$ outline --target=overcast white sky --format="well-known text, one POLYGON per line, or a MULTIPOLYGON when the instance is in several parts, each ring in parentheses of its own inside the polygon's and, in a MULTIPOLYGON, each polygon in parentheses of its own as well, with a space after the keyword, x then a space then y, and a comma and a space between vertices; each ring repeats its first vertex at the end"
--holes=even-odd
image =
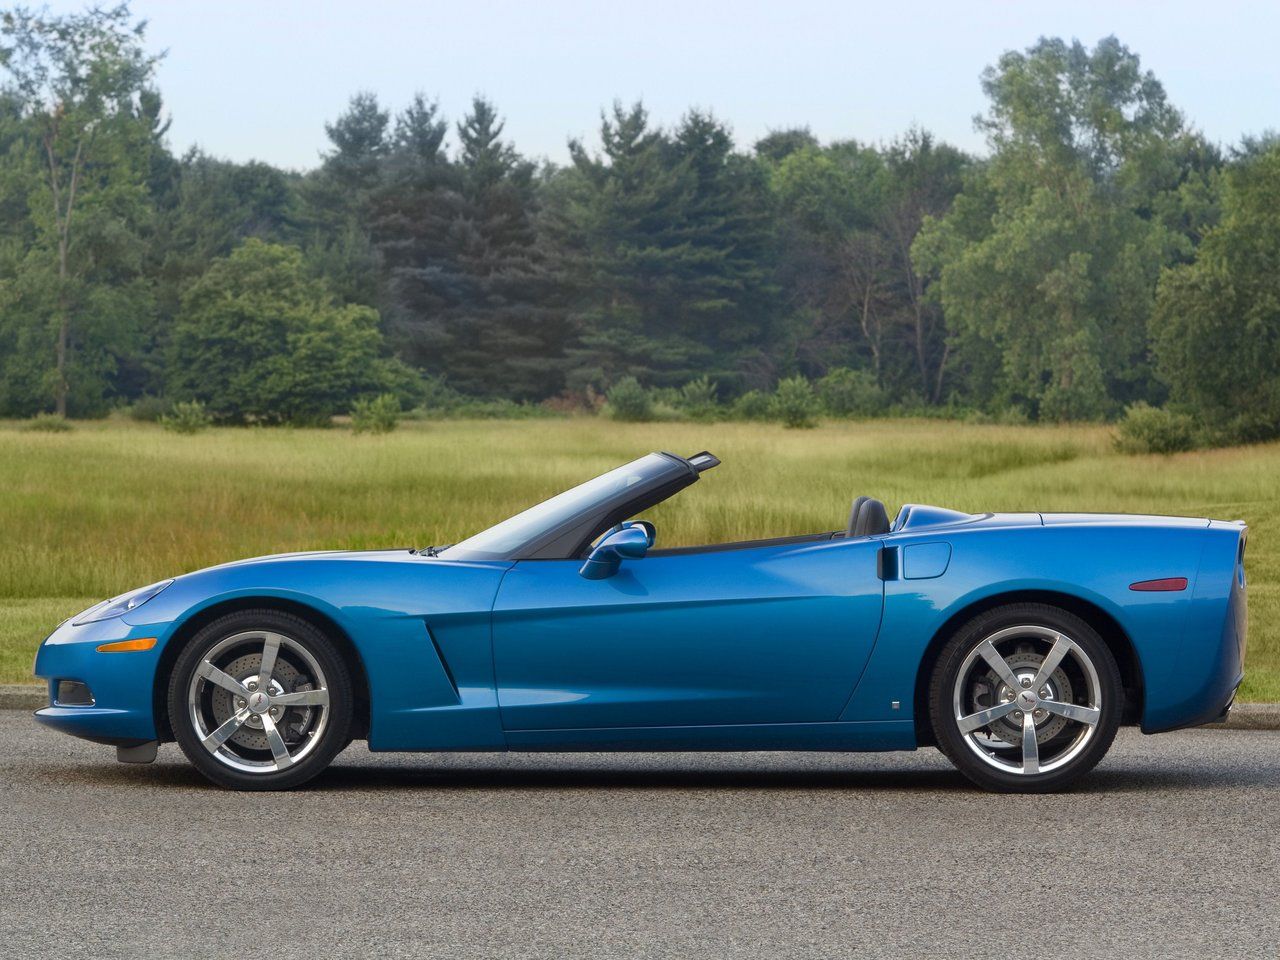
MULTIPOLYGON (((1274 2, 1089 0, 1014 2, 883 0, 877 2, 641 0, 608 3, 562 0, 416 2, 308 0, 135 0, 133 10, 150 21, 149 45, 169 52, 158 77, 172 117, 171 144, 180 151, 195 143, 218 156, 303 168, 314 166, 326 144, 322 125, 339 113, 354 90, 373 90, 387 107, 398 108, 418 89, 438 99, 450 120, 460 118, 474 92, 487 93, 507 119, 507 132, 523 153, 564 161, 568 136, 584 136, 594 143, 600 109, 614 100, 643 98, 655 120, 670 124, 692 105, 709 108, 732 126, 739 144, 748 145, 771 128, 808 124, 821 139, 888 140, 915 122, 963 148, 982 150, 971 117, 984 109, 978 74, 1005 49, 1026 47, 1045 34, 1088 42, 1114 32, 1163 82, 1170 97, 1210 138, 1224 144, 1280 125, 1280 5, 1274 2)), ((58 1, 53 10, 81 9, 85 4, 58 1)))

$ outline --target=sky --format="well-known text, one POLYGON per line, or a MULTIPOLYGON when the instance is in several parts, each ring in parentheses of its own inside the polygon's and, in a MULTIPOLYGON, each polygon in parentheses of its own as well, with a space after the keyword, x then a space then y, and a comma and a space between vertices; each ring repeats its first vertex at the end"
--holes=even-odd
MULTIPOLYGON (((1226 145, 1280 125, 1280 3, 1090 0, 1027 2, 884 0, 878 2, 650 0, 611 3, 562 0, 416 2, 307 0, 134 0, 132 10, 149 21, 148 47, 168 52, 157 77, 171 117, 170 143, 179 153, 193 144, 216 156, 306 170, 316 165, 326 147, 324 124, 341 113, 352 92, 369 90, 394 111, 420 91, 437 100, 448 119, 459 120, 476 92, 490 97, 505 118, 507 136, 528 156, 564 162, 570 136, 596 145, 601 110, 616 100, 643 100, 655 122, 672 125, 691 107, 709 109, 732 128, 743 148, 773 129, 806 125, 822 140, 888 141, 914 124, 969 151, 984 152, 972 118, 986 108, 978 77, 1006 49, 1024 49, 1046 34, 1092 43, 1113 33, 1163 82, 1170 100, 1213 141, 1226 145)), ((50 2, 56 12, 80 10, 85 3, 50 2)))

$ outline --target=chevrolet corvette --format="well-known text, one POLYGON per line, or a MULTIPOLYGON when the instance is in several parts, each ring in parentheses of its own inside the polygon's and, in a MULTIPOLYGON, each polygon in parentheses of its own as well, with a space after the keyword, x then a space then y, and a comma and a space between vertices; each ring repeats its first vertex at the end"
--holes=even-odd
POLYGON ((891 521, 881 500, 860 495, 840 529, 761 540, 663 548, 643 513, 693 484, 720 460, 705 451, 690 457, 656 452, 600 475, 449 547, 287 554, 230 563, 160 581, 99 604, 59 625, 38 650, 34 673, 48 684, 49 702, 35 717, 49 727, 116 748, 122 762, 152 762, 160 743, 175 740, 192 764, 217 785, 250 790, 294 788, 312 779, 356 738, 376 751, 884 751, 936 746, 976 785, 1001 792, 1050 792, 1075 782, 1100 762, 1122 724, 1150 734, 1211 722, 1225 715, 1242 680, 1247 627, 1244 561, 1247 529, 1242 521, 1100 514, 974 513, 908 504, 891 521))

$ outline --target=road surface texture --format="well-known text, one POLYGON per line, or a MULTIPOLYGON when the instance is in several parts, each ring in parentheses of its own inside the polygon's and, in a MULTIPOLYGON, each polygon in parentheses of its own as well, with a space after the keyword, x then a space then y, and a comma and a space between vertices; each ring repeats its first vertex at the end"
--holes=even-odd
POLYGON ((117 765, 111 751, 43 730, 22 712, 0 711, 0 957, 314 957, 728 957, 1072 957, 1276 957, 1280 936, 1280 732, 1193 731, 1148 738, 1126 730, 1103 764, 1077 792, 1053 796, 994 796, 973 790, 932 750, 897 755, 763 754, 715 755, 378 755, 357 744, 308 789, 290 794, 236 794, 208 787, 170 744, 151 767, 117 765))

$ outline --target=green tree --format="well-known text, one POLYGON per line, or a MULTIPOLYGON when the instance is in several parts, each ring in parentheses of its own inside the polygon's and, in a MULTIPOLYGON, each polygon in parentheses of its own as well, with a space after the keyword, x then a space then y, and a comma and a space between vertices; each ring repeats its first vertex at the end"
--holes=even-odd
POLYGON ((779 272, 797 320, 792 334, 797 367, 814 375, 850 364, 868 369, 877 385, 896 397, 915 397, 939 400, 948 359, 940 308, 925 292, 925 278, 916 268, 909 251, 925 217, 945 214, 958 190, 968 160, 959 150, 935 143, 929 133, 914 131, 882 150, 849 142, 794 151, 770 171, 780 243, 779 272))
POLYGON ((324 128, 332 148, 324 155, 320 168, 312 172, 302 184, 307 224, 306 251, 313 273, 325 277, 341 300, 373 306, 378 300, 378 263, 371 236, 371 208, 392 149, 389 112, 382 108, 373 92, 359 92, 351 98, 345 112, 324 128))
POLYGON ((1280 435, 1280 145, 1274 145, 1243 159, 1227 171, 1221 225, 1207 233, 1194 262, 1165 271, 1160 282, 1151 330, 1161 377, 1168 383, 1173 401, 1191 409, 1226 439, 1256 440, 1280 435))
POLYGON ((1160 267, 1184 251, 1187 242, 1153 214, 1160 193, 1175 188, 1167 160, 1186 148, 1187 132, 1156 78, 1114 37, 1089 48, 1045 38, 1024 53, 1008 51, 982 78, 992 107, 979 122, 993 149, 991 163, 974 174, 950 215, 929 222, 915 244, 918 267, 938 278, 938 292, 955 345, 960 348, 975 398, 992 405, 1024 401, 1046 419, 1097 418, 1126 403, 1152 395, 1155 386, 1147 356, 1146 330, 1160 267))
POLYGON ((138 233, 150 213, 146 188, 152 153, 164 128, 157 126, 159 97, 149 90, 157 59, 143 50, 145 22, 134 23, 126 4, 62 17, 18 7, 0 15, 0 63, 7 77, 8 130, 17 134, 4 158, 5 180, 14 197, 25 196, 31 224, 21 256, 11 255, 3 335, 8 348, 2 373, 10 409, 50 399, 57 414, 95 409, 108 388, 118 355, 128 350, 135 338, 138 318, 149 310, 147 288, 140 275, 143 252, 138 233))
POLYGON ((580 270, 579 341, 572 352, 576 383, 611 383, 628 373, 660 385, 677 386, 704 373, 732 386, 761 375, 753 371, 769 364, 767 323, 773 312, 765 183, 755 163, 735 153, 727 128, 709 115, 691 111, 671 135, 650 127, 643 105, 616 105, 601 125, 602 154, 592 155, 578 142, 571 143, 573 167, 563 193, 566 241, 575 251, 580 270))
POLYGON ((168 389, 174 400, 199 400, 215 418, 225 422, 318 423, 350 408, 353 398, 407 389, 403 367, 384 358, 376 311, 363 306, 337 303, 325 283, 307 277, 300 250, 251 238, 225 258, 216 259, 205 274, 186 291, 168 350, 168 389))
POLYGON ((457 162, 450 162, 442 150, 444 123, 436 118, 434 106, 417 100, 399 123, 392 175, 379 205, 374 237, 386 271, 390 328, 406 359, 432 374, 447 374, 450 385, 471 394, 540 399, 559 391, 563 382, 564 346, 569 333, 557 256, 541 225, 535 166, 522 158, 502 136, 503 124, 492 104, 479 96, 457 128, 459 148, 457 162))

